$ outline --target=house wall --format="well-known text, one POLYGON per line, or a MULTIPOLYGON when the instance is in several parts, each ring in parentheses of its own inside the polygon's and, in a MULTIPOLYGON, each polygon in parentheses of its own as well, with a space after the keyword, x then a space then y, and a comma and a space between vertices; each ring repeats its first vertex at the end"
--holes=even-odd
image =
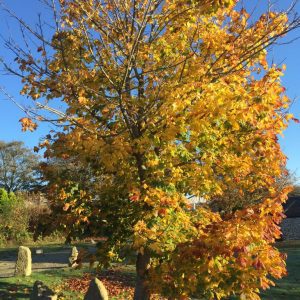
POLYGON ((300 217, 296 217, 296 218, 285 218, 281 224, 282 236, 284 240, 300 240, 300 217))

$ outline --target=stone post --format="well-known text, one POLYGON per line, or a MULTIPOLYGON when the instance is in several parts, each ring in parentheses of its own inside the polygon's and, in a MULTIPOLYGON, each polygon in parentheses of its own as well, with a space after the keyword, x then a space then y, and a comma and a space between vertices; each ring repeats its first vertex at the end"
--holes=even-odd
POLYGON ((19 248, 17 262, 16 261, 15 272, 15 276, 29 276, 31 275, 32 267, 32 263, 31 252, 29 248, 28 247, 20 246, 19 248))
POLYGON ((108 293, 104 285, 99 279, 95 278, 96 279, 91 280, 88 291, 87 292, 84 298, 84 300, 108 300, 108 293))

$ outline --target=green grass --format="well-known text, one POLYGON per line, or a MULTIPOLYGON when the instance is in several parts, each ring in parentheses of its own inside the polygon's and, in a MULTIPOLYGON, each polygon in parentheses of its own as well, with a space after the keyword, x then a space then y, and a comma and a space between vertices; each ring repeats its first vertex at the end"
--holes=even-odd
MULTIPOLYGON (((65 268, 63 269, 50 270, 39 272, 34 272, 31 276, 25 277, 18 277, 0 278, 0 299, 3 300, 28 299, 32 290, 33 285, 36 280, 42 281, 43 283, 58 294, 59 299, 70 300, 81 300, 85 296, 81 293, 69 290, 63 284, 64 281, 71 278, 80 278, 83 274, 89 272, 93 272, 87 268, 77 269, 65 268)), ((125 266, 122 268, 122 272, 132 277, 134 273, 133 266, 125 266)), ((118 297, 111 297, 110 300, 130 299, 126 296, 126 292, 118 297)))
POLYGON ((65 290, 61 291, 61 285, 64 280, 74 277, 80 277, 88 269, 76 270, 67 268, 65 269, 50 270, 39 272, 34 272, 31 276, 27 277, 20 277, 0 278, 0 299, 29 299, 29 296, 32 290, 33 285, 36 280, 42 281, 46 285, 57 292, 64 299, 75 300, 79 299, 83 299, 83 295, 79 293, 64 289, 65 290))
MULTIPOLYGON (((29 299, 29 296, 32 290, 33 285, 36 280, 42 281, 47 286, 54 290, 59 290, 63 281, 70 278, 76 278, 81 277, 84 272, 90 272, 90 270, 86 268, 80 270, 76 270, 68 268, 62 268, 58 269, 37 272, 33 272, 31 276, 27 277, 18 277, 0 278, 0 300, 13 299, 29 299)), ((71 249, 71 246, 56 243, 52 243, 43 245, 39 245, 35 244, 26 244, 34 254, 35 249, 42 248, 44 253, 49 253, 67 249, 71 249)), ((11 247, 0 248, 0 258, 15 257, 19 248, 15 246, 11 247)), ((60 299, 72 300, 83 299, 83 295, 79 293, 70 291, 64 289, 63 294, 63 298, 60 299)), ((74 244, 80 248, 86 248, 90 246, 90 244, 82 243, 74 244)))
MULTIPOLYGON (((62 283, 69 278, 78 278, 82 277, 84 273, 94 273, 96 272, 92 269, 85 267, 80 269, 63 268, 34 272, 28 277, 16 277, 0 278, 0 300, 29 299, 34 282, 38 280, 43 282, 47 286, 59 295, 59 299, 70 300, 78 300, 83 299, 84 294, 66 289, 68 288, 62 283)), ((35 250, 42 247, 44 254, 69 249, 74 245, 55 244, 35 245, 28 244, 33 254, 35 250)), ((0 258, 5 259, 17 256, 18 247, 6 247, 4 248, 0 248, 0 258)), ((124 265, 121 272, 124 274, 132 277, 136 273, 133 265, 124 265)), ((77 243, 73 244, 79 248, 77 249, 86 249, 91 247, 92 245, 88 243, 77 243)), ((123 294, 118 297, 111 297, 110 300, 128 299, 130 298, 123 294)))
POLYGON ((261 293, 262 299, 275 300, 300 300, 300 241, 296 241, 294 242, 290 241, 288 242, 283 242, 278 244, 278 248, 283 252, 288 254, 287 263, 288 276, 276 282, 276 286, 271 288, 270 290, 265 291, 261 293))

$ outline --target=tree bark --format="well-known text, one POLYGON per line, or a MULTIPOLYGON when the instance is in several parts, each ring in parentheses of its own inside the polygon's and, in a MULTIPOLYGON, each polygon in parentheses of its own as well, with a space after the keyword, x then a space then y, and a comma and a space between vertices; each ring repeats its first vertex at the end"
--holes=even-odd
POLYGON ((150 298, 150 293, 148 288, 146 284, 147 268, 148 265, 150 261, 150 255, 145 252, 144 254, 139 253, 137 256, 136 265, 136 274, 137 274, 135 290, 134 295, 134 300, 149 300, 150 298))

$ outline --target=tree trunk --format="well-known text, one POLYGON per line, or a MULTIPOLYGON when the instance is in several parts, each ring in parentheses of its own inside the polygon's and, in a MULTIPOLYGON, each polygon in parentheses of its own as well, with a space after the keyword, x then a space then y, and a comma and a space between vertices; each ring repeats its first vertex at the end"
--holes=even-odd
POLYGON ((134 300, 149 300, 150 298, 150 294, 148 289, 146 285, 147 267, 150 261, 150 255, 146 253, 142 254, 140 252, 137 256, 136 265, 136 272, 137 274, 136 283, 134 295, 134 300))

